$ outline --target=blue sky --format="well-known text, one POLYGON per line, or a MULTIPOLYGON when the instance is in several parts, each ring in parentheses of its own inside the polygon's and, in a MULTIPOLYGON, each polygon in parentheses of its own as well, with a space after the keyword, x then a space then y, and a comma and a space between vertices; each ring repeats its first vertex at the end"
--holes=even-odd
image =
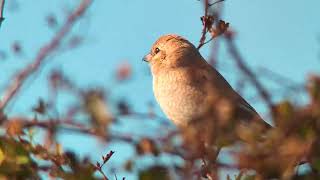
MULTIPOLYGON (((196 0, 164 0, 160 1, 140 0, 116 0, 112 1, 95 1, 83 19, 73 28, 73 34, 85 36, 84 44, 80 48, 54 56, 48 60, 41 72, 31 78, 8 110, 12 114, 29 114, 30 106, 36 103, 39 97, 47 98, 48 92, 47 74, 54 68, 60 68, 80 86, 87 87, 98 85, 108 89, 111 104, 122 98, 126 98, 135 111, 147 112, 147 103, 151 102, 157 107, 157 113, 164 116, 155 101, 152 92, 151 77, 147 65, 140 60, 149 50, 153 42, 161 35, 169 33, 178 33, 197 45, 200 35, 202 26, 200 20, 203 13, 202 4, 196 0), (114 79, 115 68, 124 61, 128 61, 133 68, 133 76, 131 80, 125 83, 117 83, 114 79)), ((318 22, 320 1, 316 0, 303 1, 281 0, 256 1, 248 0, 225 0, 223 8, 223 19, 230 23, 230 27, 236 31, 236 42, 242 55, 252 68, 265 67, 297 82, 303 82, 310 72, 319 72, 320 54, 320 26, 318 22)), ((4 89, 13 73, 20 69, 34 58, 37 50, 53 36, 54 30, 48 28, 44 17, 48 14, 56 14, 60 25, 67 14, 78 1, 49 1, 37 0, 29 1, 15 0, 20 5, 16 8, 13 1, 7 1, 5 12, 5 19, 0 30, 0 50, 10 53, 12 42, 17 41, 21 43, 23 48, 23 53, 17 57, 8 53, 8 58, 0 61, 0 92, 4 89)), ((89 154, 95 159, 112 148, 117 152, 113 158, 114 163, 126 158, 124 154, 129 154, 134 151, 124 144, 114 144, 109 147, 93 142, 91 138, 78 137, 73 134, 67 134, 61 137, 66 149, 78 148, 81 155, 89 154)), ((221 64, 221 72, 231 84, 235 86, 235 80, 239 73, 232 68, 232 61, 225 48, 221 46, 218 60, 221 64)), ((142 129, 147 129, 151 132, 143 132, 152 134, 156 128, 154 124, 143 121, 131 121, 127 124, 125 119, 120 128, 124 131, 136 130, 138 135, 142 129)), ((67 105, 76 102, 74 98, 63 94, 58 103, 61 110, 67 105)), ((208 57, 211 44, 200 50, 204 57, 208 57)), ((252 102, 259 112, 264 113, 264 106, 252 102)), ((249 90, 248 97, 252 97, 253 92, 249 90)))

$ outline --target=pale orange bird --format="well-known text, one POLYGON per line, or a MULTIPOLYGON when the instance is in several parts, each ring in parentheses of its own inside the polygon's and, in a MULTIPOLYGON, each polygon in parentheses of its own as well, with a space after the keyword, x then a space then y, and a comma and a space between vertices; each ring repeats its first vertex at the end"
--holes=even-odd
MULTIPOLYGON (((237 121, 245 124, 252 121, 256 121, 266 126, 270 126, 263 121, 253 107, 248 104, 229 84, 220 73, 205 61, 195 46, 183 37, 172 34, 161 36, 154 44, 150 53, 143 58, 148 62, 150 66, 153 78, 153 90, 155 97, 161 108, 168 118, 174 122, 178 127, 188 127, 192 121, 200 121, 199 119, 204 118, 213 120, 215 117, 220 126, 224 126, 231 122, 237 121), (236 120, 229 121, 231 118, 236 120), (210 115, 210 118, 206 117, 210 115)), ((207 119, 202 127, 205 127, 208 123, 207 119)))

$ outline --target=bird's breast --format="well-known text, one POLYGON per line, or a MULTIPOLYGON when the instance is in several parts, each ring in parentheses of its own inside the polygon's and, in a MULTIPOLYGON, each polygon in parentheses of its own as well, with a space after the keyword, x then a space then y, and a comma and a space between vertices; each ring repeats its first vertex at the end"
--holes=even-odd
POLYGON ((204 92, 200 90, 200 87, 197 87, 194 83, 190 82, 184 77, 183 73, 175 72, 170 72, 159 75, 153 77, 153 88, 154 94, 160 106, 169 119, 171 119, 175 124, 180 125, 186 125, 186 123, 202 114, 205 108, 203 107, 205 98, 204 92))

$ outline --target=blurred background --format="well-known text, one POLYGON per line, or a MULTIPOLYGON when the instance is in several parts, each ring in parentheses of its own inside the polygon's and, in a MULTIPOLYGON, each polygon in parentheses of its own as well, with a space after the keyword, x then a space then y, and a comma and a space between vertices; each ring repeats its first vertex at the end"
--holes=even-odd
MULTIPOLYGON (((165 0, 159 1, 137 0, 119 0, 115 1, 94 1, 87 11, 74 26, 71 31, 63 40, 59 48, 46 59, 40 70, 31 76, 5 110, 8 116, 34 117, 33 109, 40 101, 55 103, 49 115, 64 117, 69 112, 67 107, 75 107, 81 104, 78 97, 66 90, 55 94, 50 82, 53 72, 59 72, 80 89, 103 89, 107 110, 114 117, 120 112, 129 111, 139 116, 119 116, 109 129, 113 134, 124 134, 137 139, 144 136, 157 137, 166 133, 175 128, 165 117, 154 98, 152 90, 152 79, 148 65, 142 61, 142 57, 149 52, 153 43, 159 36, 170 33, 182 35, 194 44, 198 46, 202 28, 200 17, 204 14, 203 2, 196 0, 165 0), (152 118, 145 116, 151 113, 160 118, 152 118)), ((320 2, 316 0, 303 1, 277 0, 262 1, 237 0, 227 0, 218 4, 214 7, 221 12, 221 19, 230 23, 229 28, 234 34, 236 45, 244 59, 271 93, 275 102, 286 99, 303 104, 307 98, 303 91, 296 88, 289 91, 285 87, 302 87, 308 75, 312 73, 319 73, 320 57, 320 24, 318 23, 320 2)), ((35 0, 31 1, 7 0, 5 5, 4 14, 5 19, 0 27, 0 92, 2 93, 12 81, 12 77, 24 67, 33 61, 40 48, 50 41, 67 17, 80 2, 75 0, 64 1, 60 0, 52 1, 35 0)), ((180 163, 181 159, 163 155, 159 157, 135 157, 136 148, 129 143, 115 140, 108 143, 87 135, 67 131, 63 131, 57 135, 57 140, 64 151, 74 151, 78 157, 88 157, 94 162, 100 160, 101 156, 111 150, 116 152, 108 163, 105 174, 116 173, 119 178, 136 179, 137 169, 142 169, 153 163, 165 164, 180 163), (128 159, 135 159, 136 164, 133 171, 128 171, 124 167, 128 159)), ((214 60, 213 64, 224 76, 257 110, 262 116, 268 119, 268 110, 249 83, 241 81, 243 78, 231 59, 223 39, 219 37, 200 49, 201 53, 207 60, 214 60)), ((43 143, 47 135, 41 130, 35 130, 35 143, 43 143)), ((224 171, 223 176, 230 172, 224 171)))

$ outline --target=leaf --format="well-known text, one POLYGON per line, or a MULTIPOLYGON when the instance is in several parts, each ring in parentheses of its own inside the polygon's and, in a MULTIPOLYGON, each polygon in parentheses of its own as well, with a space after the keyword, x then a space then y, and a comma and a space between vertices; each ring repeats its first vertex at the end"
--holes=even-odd
POLYGON ((117 106, 118 110, 121 115, 126 115, 130 114, 130 108, 127 102, 126 102, 122 100, 118 102, 117 106))
POLYGON ((20 118, 17 118, 13 119, 7 122, 9 123, 6 124, 7 132, 10 136, 21 135, 23 134, 23 127, 22 122, 23 124, 22 120, 18 119, 20 118))
POLYGON ((227 176, 227 180, 231 180, 229 173, 227 176))
POLYGON ((320 103, 320 77, 316 75, 311 75, 309 79, 308 86, 307 86, 309 94, 312 100, 313 101, 319 103, 320 103))
POLYGON ((95 128, 100 135, 105 135, 108 127, 113 118, 109 109, 107 105, 104 100, 103 92, 98 90, 90 90, 84 94, 84 107, 86 111, 90 117, 91 118, 93 127, 95 128))
POLYGON ((236 176, 235 180, 241 180, 244 174, 244 171, 240 171, 240 173, 236 176))
POLYGON ((128 62, 124 62, 118 66, 117 69, 116 73, 116 77, 118 81, 122 81, 126 80, 130 77, 132 73, 132 69, 130 64, 128 62))
POLYGON ((295 114, 295 110, 293 105, 288 101, 283 101, 276 106, 277 116, 275 119, 275 123, 277 127, 285 127, 289 124, 288 123, 292 122, 293 119, 295 114))
POLYGON ((25 156, 17 156, 16 159, 16 163, 19 164, 25 164, 29 163, 29 157, 25 156))
POLYGON ((320 158, 314 158, 312 163, 312 167, 319 172, 320 170, 320 158))
POLYGON ((145 154, 149 154, 148 153, 152 154, 156 156, 159 154, 159 151, 157 147, 155 142, 151 139, 147 138, 144 138, 136 145, 136 149, 139 155, 145 154))
POLYGON ((139 180, 170 180, 169 172, 167 168, 162 166, 154 166, 139 172, 139 180))
POLYGON ((76 36, 71 37, 68 43, 70 49, 71 48, 75 48, 79 46, 84 41, 83 37, 79 36, 74 35, 76 36))
POLYGON ((20 42, 16 41, 12 44, 11 48, 14 54, 17 55, 21 54, 22 52, 22 47, 20 42))
POLYGON ((1 148, 0 149, 0 166, 5 158, 4 152, 3 152, 1 148))
POLYGON ((124 169, 127 171, 131 172, 133 169, 134 162, 133 161, 129 159, 129 161, 128 159, 124 165, 124 169))
POLYGON ((61 144, 59 143, 57 143, 56 146, 56 154, 61 155, 63 154, 63 148, 61 144))
POLYGON ((48 26, 48 27, 53 28, 54 28, 58 25, 57 21, 57 17, 53 14, 50 14, 46 16, 46 22, 48 26))
POLYGON ((32 111, 38 113, 42 115, 46 113, 47 108, 47 104, 45 103, 43 99, 40 98, 38 101, 38 102, 37 106, 33 107, 32 111))

